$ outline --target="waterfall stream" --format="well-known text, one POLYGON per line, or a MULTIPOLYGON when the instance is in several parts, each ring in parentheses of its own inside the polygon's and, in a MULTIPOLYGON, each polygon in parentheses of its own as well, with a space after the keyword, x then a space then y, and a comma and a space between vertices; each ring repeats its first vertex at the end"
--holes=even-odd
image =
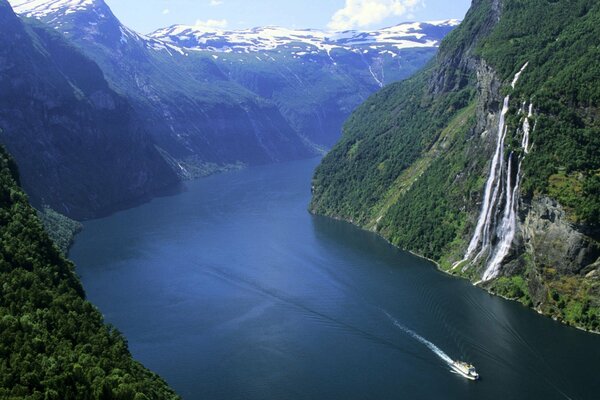
MULTIPOLYGON (((467 261, 472 261, 463 267, 463 271, 483 257, 487 257, 485 270, 482 276, 482 281, 488 281, 495 278, 499 275, 503 261, 509 253, 517 230, 517 210, 520 192, 522 156, 515 162, 515 153, 511 152, 505 161, 505 142, 507 134, 506 117, 509 110, 510 95, 507 95, 504 100, 498 126, 498 137, 496 145, 484 191, 482 207, 477 222, 476 227, 463 259, 455 263, 452 267, 452 270, 467 261)), ((529 153, 530 119, 533 115, 533 104, 530 103, 528 113, 523 120, 521 146, 525 155, 529 153)), ((527 62, 514 77, 510 87, 514 89, 528 64, 527 62)))
POLYGON ((529 104, 529 109, 527 117, 524 119, 523 126, 523 132, 522 147, 524 150, 525 154, 529 154, 529 147, 530 125, 530 118, 532 118, 533 114, 533 103, 529 104))

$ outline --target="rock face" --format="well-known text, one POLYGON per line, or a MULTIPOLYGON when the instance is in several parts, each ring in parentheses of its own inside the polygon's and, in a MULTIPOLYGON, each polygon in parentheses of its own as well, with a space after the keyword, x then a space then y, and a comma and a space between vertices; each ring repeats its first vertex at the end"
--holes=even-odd
POLYGON ((407 78, 434 55, 441 39, 457 25, 458 21, 404 24, 379 31, 336 33, 333 39, 315 31, 287 31, 287 38, 274 28, 259 28, 243 32, 228 32, 229 39, 212 32, 201 38, 177 27, 159 31, 151 36, 141 35, 122 25, 103 0, 1 0, 5 20, 1 29, 6 38, 0 45, 0 84, 8 85, 0 102, 2 140, 21 165, 24 185, 37 207, 46 204, 68 216, 81 219, 100 215, 149 197, 178 180, 194 178, 229 169, 310 157, 321 154, 338 140, 343 122, 353 109, 384 84, 407 78), (23 44, 25 55, 19 53, 17 42, 24 39, 28 42, 23 44), (255 45, 261 41, 276 44, 271 49, 255 45), (20 22, 10 10, 9 2, 21 17, 20 22), (234 37, 241 37, 239 41, 227 42, 234 37), (28 96, 35 102, 26 104, 28 96), (217 42, 226 47, 215 48, 217 42))
POLYGON ((475 0, 463 23, 444 40, 434 64, 410 79, 383 89, 358 108, 346 123, 342 139, 323 160, 314 176, 311 212, 341 218, 374 231, 396 245, 436 261, 444 271, 464 277, 493 292, 522 302, 566 323, 596 331, 600 330, 600 284, 598 231, 600 210, 600 165, 597 158, 598 134, 599 80, 584 77, 581 67, 597 75, 597 60, 588 43, 598 43, 600 6, 597 2, 578 0, 575 5, 558 2, 549 8, 533 1, 475 0))
POLYGON ((598 263, 600 255, 600 247, 598 242, 578 231, 574 225, 568 222, 565 211, 557 201, 545 196, 533 199, 528 208, 526 216, 521 227, 525 248, 532 253, 536 264, 552 266, 561 274, 570 275, 587 275, 593 270, 598 268, 598 263))
POLYGON ((63 34, 101 67, 108 80, 130 100, 145 130, 151 133, 162 153, 177 166, 176 172, 186 177, 215 164, 218 168, 240 163, 254 165, 313 156, 332 146, 339 137, 342 123, 353 109, 384 84, 408 77, 434 55, 441 39, 456 26, 457 20, 407 24, 375 32, 346 32, 338 39, 325 38, 323 32, 282 30, 278 28, 260 28, 236 32, 198 32, 197 28, 176 26, 158 31, 148 36, 134 32, 123 25, 102 0, 80 2, 46 0, 33 3, 22 0, 10 0, 21 16, 38 19, 63 34))
POLYGON ((507 271, 508 276, 520 274, 528 277, 529 300, 521 299, 555 318, 593 330, 598 331, 599 325, 586 316, 586 311, 600 307, 600 243, 580 231, 577 226, 568 221, 567 214, 564 209, 557 201, 542 195, 524 203, 522 208, 524 217, 519 225, 523 242, 517 242, 515 248, 515 257, 508 265, 521 265, 519 271, 507 271))
POLYGON ((127 100, 110 88, 98 66, 64 41, 61 36, 38 27, 25 27, 6 1, 0 2, 0 93, 0 142, 8 148, 18 163, 24 187, 37 207, 47 205, 69 216, 81 219, 109 212, 175 184, 178 179, 156 149, 151 139, 136 120, 132 107, 127 100))

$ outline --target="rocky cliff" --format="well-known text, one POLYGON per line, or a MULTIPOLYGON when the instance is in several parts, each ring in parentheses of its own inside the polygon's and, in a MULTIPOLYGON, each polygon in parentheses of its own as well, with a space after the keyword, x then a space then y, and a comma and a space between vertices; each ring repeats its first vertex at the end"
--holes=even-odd
POLYGON ((600 7, 592 1, 560 2, 479 0, 474 2, 462 25, 445 39, 435 63, 407 82, 380 91, 356 111, 345 124, 344 137, 318 168, 314 180, 311 211, 344 219, 373 230, 395 244, 437 261, 442 269, 467 278, 493 292, 520 301, 565 322, 593 330, 600 326, 597 232, 600 208, 597 108, 599 104, 596 55, 598 40, 596 23, 600 16, 600 7), (584 67, 585 77, 576 73, 584 67))
POLYGON ((43 28, 24 26, 5 0, 0 0, 0 94, 0 143, 6 145, 18 163, 24 187, 37 207, 45 205, 76 218, 84 218, 112 211, 116 208, 153 194, 176 183, 178 179, 134 116, 134 110, 128 101, 109 86, 98 66, 79 52, 59 35, 43 28))

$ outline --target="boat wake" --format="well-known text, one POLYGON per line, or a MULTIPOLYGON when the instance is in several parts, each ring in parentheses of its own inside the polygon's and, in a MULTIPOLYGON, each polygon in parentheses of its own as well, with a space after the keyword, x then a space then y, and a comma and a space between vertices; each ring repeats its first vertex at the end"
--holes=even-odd
POLYGON ((437 346, 433 343, 429 341, 415 332, 409 329, 403 325, 396 319, 387 312, 383 311, 386 315, 396 327, 420 342, 428 348, 441 359, 449 365, 451 365, 454 361, 443 351, 437 346))

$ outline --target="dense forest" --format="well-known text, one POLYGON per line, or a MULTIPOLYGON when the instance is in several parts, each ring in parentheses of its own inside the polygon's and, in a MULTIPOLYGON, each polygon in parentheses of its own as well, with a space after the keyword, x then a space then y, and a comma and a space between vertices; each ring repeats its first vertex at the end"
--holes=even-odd
POLYGON ((19 186, 17 167, 4 149, 0 149, 0 399, 114 399, 131 400, 154 399, 177 399, 178 397, 159 376, 149 371, 131 357, 124 337, 114 328, 104 324, 102 315, 85 297, 83 289, 75 273, 73 264, 67 260, 46 233, 34 209, 29 205, 27 197, 19 186))
MULTIPOLYGON (((439 55, 426 69, 407 81, 391 85, 371 97, 346 122, 342 139, 323 161, 314 175, 311 211, 348 220, 379 233, 394 244, 435 260, 446 270, 462 258, 474 230, 493 151, 498 123, 489 121, 499 115, 503 97, 510 93, 505 151, 522 159, 519 216, 523 225, 535 206, 550 198, 563 211, 570 230, 582 236, 587 247, 585 255, 567 265, 561 260, 535 256, 547 249, 525 242, 524 232, 516 241, 503 277, 489 285, 488 289, 522 302, 568 323, 595 330, 600 327, 600 285, 596 280, 600 218, 600 125, 598 107, 600 103, 600 3, 590 0, 562 1, 532 0, 476 0, 463 23, 442 42, 439 55), (532 104, 530 150, 525 156, 521 144, 525 104, 532 104), (511 84, 514 76, 528 62, 527 66, 514 90, 511 84)), ((480 279, 481 269, 466 268, 454 272, 476 281, 480 279)))

